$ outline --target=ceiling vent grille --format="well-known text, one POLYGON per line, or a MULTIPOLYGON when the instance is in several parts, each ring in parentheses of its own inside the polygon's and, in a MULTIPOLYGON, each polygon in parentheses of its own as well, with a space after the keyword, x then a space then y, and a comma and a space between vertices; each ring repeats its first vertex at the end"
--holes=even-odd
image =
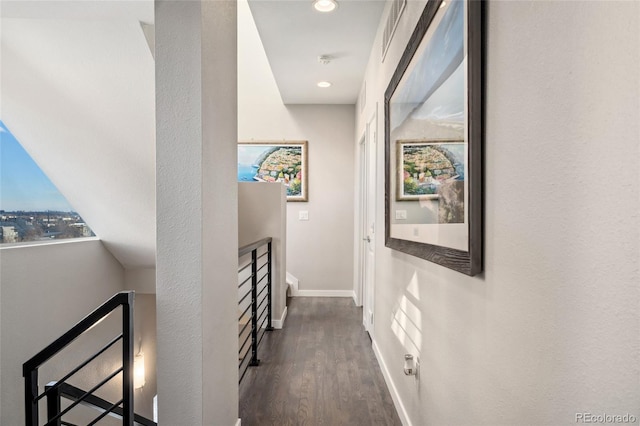
POLYGON ((392 39, 396 29, 401 16, 404 10, 406 4, 406 0, 392 0, 390 9, 385 27, 383 36, 382 51, 382 61, 384 61, 387 51, 392 39))

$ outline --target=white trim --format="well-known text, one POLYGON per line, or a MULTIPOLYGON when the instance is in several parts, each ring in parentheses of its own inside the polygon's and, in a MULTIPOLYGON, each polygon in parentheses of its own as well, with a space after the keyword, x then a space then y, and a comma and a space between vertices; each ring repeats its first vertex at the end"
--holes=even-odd
POLYGON ((299 284, 299 280, 294 276, 288 272, 286 272, 286 282, 289 287, 291 297, 292 296, 293 297, 297 296, 298 292, 299 284))
POLYGON ((353 292, 353 296, 352 294, 353 301, 355 306, 359 307, 363 306, 361 305, 362 304, 358 305, 357 297, 357 293, 354 289, 353 292))
POLYGON ((239 417, 238 419, 235 426, 241 426, 241 420, 239 417))
POLYGON ((153 421, 156 423, 158 423, 158 398, 157 393, 153 398, 153 421))
POLYGON ((294 296, 295 297, 346 297, 355 298, 355 294, 353 290, 298 290, 294 296))
POLYGON ((96 236, 91 237, 86 237, 72 238, 56 240, 32 241, 28 242, 10 243, 5 243, 0 246, 0 250, 11 249, 28 248, 38 246, 55 245, 86 242, 93 241, 100 241, 100 238, 96 236))
POLYGON ((273 328, 278 329, 282 329, 287 315, 288 310, 286 306, 285 307, 282 314, 281 319, 277 320, 276 319, 272 319, 272 324, 273 328))
POLYGON ((412 424, 396 387, 392 379, 386 364, 378 347, 374 339, 372 342, 372 347, 381 369, 384 378, 390 393, 400 420, 404 426, 412 426, 412 424))
POLYGON ((363 280, 362 268, 363 262, 363 256, 365 255, 363 238, 364 236, 362 231, 364 227, 363 220, 363 194, 364 174, 366 135, 366 124, 361 137, 358 141, 356 149, 357 153, 357 165, 354 178, 356 182, 356 188, 358 188, 358 194, 354 199, 354 208, 357 214, 354 214, 354 269, 354 302, 356 306, 363 306, 363 288, 362 284, 363 280))
POLYGON ((374 112, 366 123, 364 160, 365 164, 364 176, 366 184, 360 191, 363 191, 362 206, 359 216, 366 221, 360 231, 362 237, 370 240, 363 248, 363 257, 359 260, 363 263, 359 266, 362 276, 362 287, 363 325, 370 335, 375 335, 375 322, 373 317, 375 309, 375 285, 376 255, 378 236, 380 230, 385 228, 379 226, 376 216, 377 186, 375 176, 378 176, 378 132, 378 102, 376 102, 374 112))

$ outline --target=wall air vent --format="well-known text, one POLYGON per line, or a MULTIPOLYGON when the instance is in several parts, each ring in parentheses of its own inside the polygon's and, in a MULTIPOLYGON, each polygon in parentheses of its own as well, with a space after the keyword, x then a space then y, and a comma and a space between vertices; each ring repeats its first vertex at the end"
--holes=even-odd
POLYGON ((390 10, 387 19, 383 36, 382 49, 382 61, 384 61, 387 51, 392 39, 398 24, 400 18, 404 10, 407 0, 392 0, 390 10))

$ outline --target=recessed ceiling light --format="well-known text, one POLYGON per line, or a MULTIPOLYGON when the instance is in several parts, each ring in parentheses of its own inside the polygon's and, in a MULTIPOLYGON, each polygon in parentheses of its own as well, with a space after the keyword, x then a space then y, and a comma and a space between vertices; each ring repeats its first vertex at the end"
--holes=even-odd
POLYGON ((330 82, 324 81, 322 81, 317 83, 317 86, 321 88, 327 88, 331 86, 332 84, 330 82))
POLYGON ((334 0, 315 0, 313 4, 314 7, 317 11, 322 12, 330 12, 336 9, 338 5, 336 1, 334 0))

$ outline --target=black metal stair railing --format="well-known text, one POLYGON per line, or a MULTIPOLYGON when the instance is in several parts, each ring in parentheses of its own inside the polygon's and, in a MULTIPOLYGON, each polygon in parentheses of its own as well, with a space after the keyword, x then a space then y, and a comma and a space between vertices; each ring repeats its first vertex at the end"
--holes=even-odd
MULTIPOLYGON (((78 401, 83 405, 92 408, 102 413, 86 426, 90 426, 96 424, 106 416, 123 419, 124 410, 119 406, 122 402, 122 400, 116 403, 112 403, 67 383, 51 382, 45 386, 45 390, 53 389, 47 395, 47 407, 48 417, 53 418, 60 412, 62 397, 73 402, 78 401)), ((146 426, 157 426, 156 422, 134 413, 133 425, 146 426)), ((70 423, 62 422, 63 425, 76 426, 70 423)))
POLYGON ((122 374, 122 399, 115 404, 109 403, 109 407, 100 407, 106 411, 88 424, 94 424, 108 414, 117 412, 121 416, 124 425, 134 425, 133 378, 133 323, 134 301, 135 295, 133 291, 119 292, 88 315, 63 335, 33 357, 23 364, 23 375, 25 379, 25 425, 30 426, 39 426, 39 404, 43 399, 47 398, 47 422, 44 426, 58 426, 70 423, 63 421, 62 417, 79 404, 87 404, 96 398, 93 393, 117 375, 122 374), (38 381, 38 369, 81 335, 119 307, 122 307, 122 332, 61 379, 49 384, 41 393, 38 381), (76 398, 66 398, 74 400, 69 406, 61 411, 60 396, 70 397, 63 391, 71 389, 68 380, 103 353, 120 341, 122 342, 122 365, 89 391, 84 391, 76 398))
POLYGON ((247 262, 243 262, 238 271, 239 283, 239 315, 238 319, 239 325, 239 363, 240 383, 244 377, 249 366, 257 366, 261 362, 258 358, 258 348, 266 332, 273 330, 272 321, 272 238, 269 237, 239 248, 239 260, 251 253, 251 259, 247 262))

